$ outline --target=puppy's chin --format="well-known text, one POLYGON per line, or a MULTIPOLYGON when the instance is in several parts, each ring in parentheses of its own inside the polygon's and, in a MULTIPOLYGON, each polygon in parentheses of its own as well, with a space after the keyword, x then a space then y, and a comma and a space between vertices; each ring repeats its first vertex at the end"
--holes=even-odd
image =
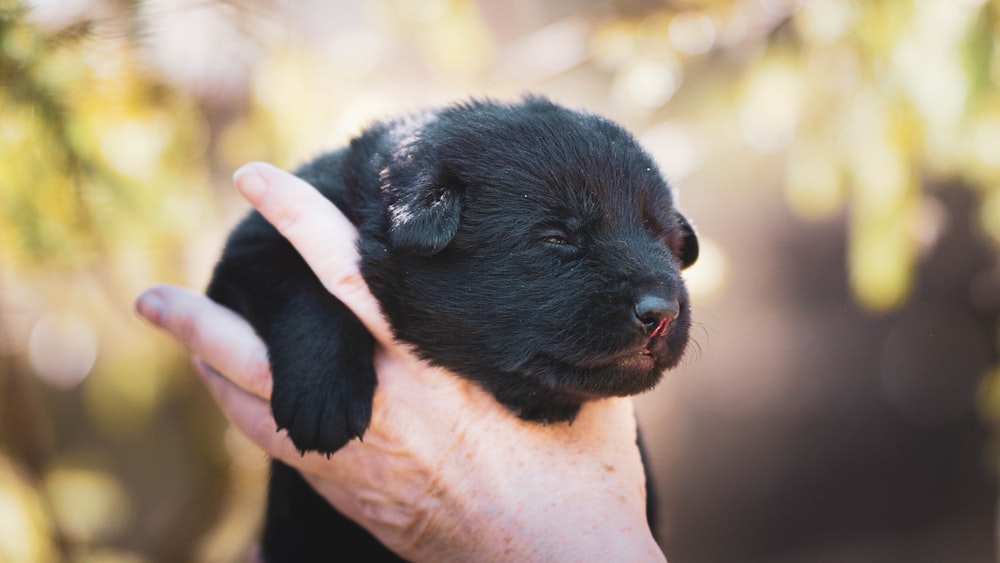
POLYGON ((538 359, 530 369, 533 375, 541 380, 543 386, 559 393, 585 400, 616 396, 630 396, 648 391, 657 384, 666 370, 671 366, 661 358, 642 351, 624 354, 596 365, 592 364, 583 365, 568 363, 552 358, 538 359))
POLYGON ((636 395, 650 390, 659 382, 667 368, 648 355, 639 354, 621 358, 614 363, 600 368, 592 368, 581 383, 584 388, 594 391, 603 396, 618 396, 622 397, 636 395))

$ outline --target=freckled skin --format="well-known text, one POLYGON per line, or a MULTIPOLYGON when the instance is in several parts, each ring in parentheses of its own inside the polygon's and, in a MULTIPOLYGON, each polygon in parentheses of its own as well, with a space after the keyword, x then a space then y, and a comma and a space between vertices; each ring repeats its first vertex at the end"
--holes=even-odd
MULTIPOLYGON (((628 133, 607 119, 557 106, 539 97, 515 103, 472 102, 375 124, 342 149, 321 156, 296 171, 333 202, 358 226, 362 273, 399 339, 412 343, 421 356, 481 385, 522 418, 544 422, 571 421, 583 402, 601 397, 630 395, 650 389, 681 358, 689 336, 690 306, 679 272, 697 258, 697 239, 689 223, 674 209, 672 195, 653 162, 628 133), (667 311, 648 303, 676 303, 667 311)), ((367 429, 376 379, 372 365, 373 339, 349 310, 327 292, 287 241, 254 211, 233 232, 208 287, 208 296, 246 317, 268 346, 274 382, 271 410, 299 449, 332 453, 367 429)), ((349 545, 366 560, 392 560, 389 551, 318 497, 294 470, 274 461, 263 545, 268 561, 322 561, 349 545)))

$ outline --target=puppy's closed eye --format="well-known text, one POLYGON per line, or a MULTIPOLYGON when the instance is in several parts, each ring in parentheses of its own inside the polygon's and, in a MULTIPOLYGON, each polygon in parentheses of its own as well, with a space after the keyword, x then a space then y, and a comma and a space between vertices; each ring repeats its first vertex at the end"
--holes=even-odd
POLYGON ((568 236, 561 234, 548 234, 541 240, 547 244, 557 246, 574 246, 568 237, 568 236))

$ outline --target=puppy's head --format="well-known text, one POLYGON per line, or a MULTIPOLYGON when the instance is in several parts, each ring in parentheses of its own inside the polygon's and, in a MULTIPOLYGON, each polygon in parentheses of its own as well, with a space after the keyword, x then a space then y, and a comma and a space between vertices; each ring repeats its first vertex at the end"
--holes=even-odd
POLYGON ((424 357, 486 384, 491 389, 517 385, 529 393, 532 386, 579 400, 633 394, 652 388, 665 370, 678 364, 688 340, 690 306, 680 271, 697 260, 699 243, 689 222, 674 208, 672 194, 653 161, 624 129, 600 117, 566 109, 535 97, 514 105, 474 102, 388 125, 382 137, 378 172, 385 214, 367 228, 368 240, 362 242, 365 275, 400 338, 413 343, 424 357))

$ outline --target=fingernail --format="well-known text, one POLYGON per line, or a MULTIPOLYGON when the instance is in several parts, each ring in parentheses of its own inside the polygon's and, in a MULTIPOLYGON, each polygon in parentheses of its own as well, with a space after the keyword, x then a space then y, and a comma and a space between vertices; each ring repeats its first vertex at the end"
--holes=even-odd
POLYGON ((139 314, 155 324, 160 325, 165 304, 163 298, 153 290, 149 290, 140 295, 137 299, 135 306, 136 310, 139 314))
POLYGON ((239 191, 249 200, 253 201, 261 197, 267 189, 267 186, 260 174, 255 164, 251 163, 243 166, 234 172, 233 181, 239 191))

